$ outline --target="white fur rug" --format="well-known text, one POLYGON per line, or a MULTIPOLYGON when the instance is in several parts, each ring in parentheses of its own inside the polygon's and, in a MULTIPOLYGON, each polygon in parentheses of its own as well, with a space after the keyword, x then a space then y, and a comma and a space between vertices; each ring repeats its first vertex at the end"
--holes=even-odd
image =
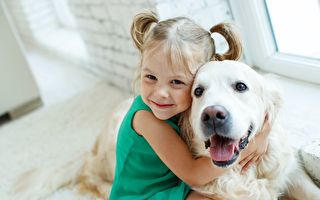
MULTIPOLYGON (((104 83, 100 83, 92 88, 65 101, 52 106, 39 109, 30 114, 5 125, 0 128, 0 200, 7 200, 13 199, 10 195, 9 191, 12 184, 20 173, 35 167, 46 168, 52 165, 62 164, 90 149, 94 142, 96 137, 106 124, 106 120, 114 105, 130 95, 121 92, 117 89, 104 83)), ((56 200, 91 199, 88 197, 80 196, 75 190, 67 189, 61 189, 48 198, 50 200, 56 200)))

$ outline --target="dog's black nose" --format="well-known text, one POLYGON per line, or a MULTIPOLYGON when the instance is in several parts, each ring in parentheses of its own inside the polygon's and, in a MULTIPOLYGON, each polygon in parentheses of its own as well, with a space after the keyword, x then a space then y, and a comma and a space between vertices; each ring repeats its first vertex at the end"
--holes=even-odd
POLYGON ((219 129, 223 127, 227 122, 229 117, 229 113, 224 107, 219 105, 214 105, 216 106, 210 106, 204 109, 203 113, 202 114, 201 119, 205 126, 209 127, 207 128, 212 128, 219 129))

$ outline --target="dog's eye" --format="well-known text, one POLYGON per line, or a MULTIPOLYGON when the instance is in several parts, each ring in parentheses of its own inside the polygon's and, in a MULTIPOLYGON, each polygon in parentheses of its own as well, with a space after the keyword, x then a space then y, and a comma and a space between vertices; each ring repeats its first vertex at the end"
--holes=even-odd
POLYGON ((243 92, 249 89, 248 88, 243 82, 237 82, 235 85, 235 90, 240 91, 238 92, 243 92))
POLYGON ((200 97, 203 93, 204 92, 204 88, 200 86, 200 87, 195 88, 194 93, 194 94, 196 97, 200 97))

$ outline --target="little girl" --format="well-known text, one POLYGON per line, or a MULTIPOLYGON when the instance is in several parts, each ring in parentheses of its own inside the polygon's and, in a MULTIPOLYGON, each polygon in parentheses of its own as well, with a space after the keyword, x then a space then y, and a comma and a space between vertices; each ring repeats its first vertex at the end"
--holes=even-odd
MULTIPOLYGON (((194 158, 184 141, 180 138, 178 124, 179 114, 187 110, 191 104, 191 88, 194 76, 199 67, 210 60, 237 60, 241 55, 241 45, 237 37, 228 24, 220 24, 211 28, 209 33, 189 19, 181 17, 160 21, 154 13, 142 13, 135 16, 131 29, 131 35, 142 56, 139 69, 140 81, 140 96, 136 97, 123 121, 119 131, 116 149, 116 165, 114 182, 110 196, 110 200, 118 200, 163 199, 168 200, 191 199, 207 199, 198 193, 191 191, 189 186, 198 186, 203 185, 211 181, 228 170, 214 167, 209 157, 194 158), (229 46, 229 50, 223 55, 216 54, 214 41, 211 36, 214 31, 224 36, 229 46)), ((260 155, 266 150, 267 144, 262 144, 263 138, 254 143, 245 154, 242 166, 247 165, 258 159, 260 155)))

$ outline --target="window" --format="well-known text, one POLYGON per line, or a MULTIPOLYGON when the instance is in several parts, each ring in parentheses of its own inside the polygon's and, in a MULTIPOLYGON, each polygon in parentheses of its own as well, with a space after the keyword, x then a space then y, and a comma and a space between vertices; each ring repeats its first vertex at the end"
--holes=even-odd
POLYGON ((246 57, 249 64, 260 68, 264 70, 280 74, 285 76, 320 84, 320 4, 318 0, 300 1, 302 0, 259 0, 243 1, 229 0, 235 20, 240 26, 243 33, 246 57))
POLYGON ((291 1, 284 1, 266 0, 266 4, 268 13, 277 47, 277 51, 283 53, 299 56, 308 57, 316 59, 320 59, 320 47, 317 45, 320 45, 320 1, 316 0, 303 1, 299 0, 291 1), (290 5, 290 9, 282 9, 289 5, 290 5))

